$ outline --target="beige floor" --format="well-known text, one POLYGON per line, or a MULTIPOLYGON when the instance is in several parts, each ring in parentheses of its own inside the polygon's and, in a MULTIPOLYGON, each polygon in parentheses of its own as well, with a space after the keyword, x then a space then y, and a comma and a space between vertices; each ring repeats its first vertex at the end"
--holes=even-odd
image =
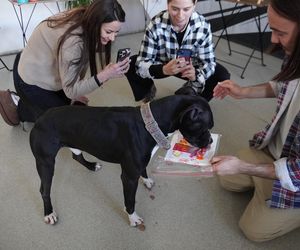
MULTIPOLYGON (((204 179, 195 178, 154 176, 156 184, 151 194, 142 185, 138 188, 136 210, 145 220, 146 230, 142 232, 135 228, 130 228, 126 216, 123 211, 123 200, 119 166, 103 162, 104 167, 100 172, 91 173, 72 160, 70 152, 65 148, 60 151, 56 160, 56 169, 52 191, 52 201, 60 217, 59 223, 55 226, 50 226, 43 223, 42 201, 39 192, 39 181, 28 141, 30 124, 25 125, 25 132, 21 126, 11 128, 0 119, 0 161, 0 250, 35 249, 51 250, 58 249, 121 249, 136 250, 187 249, 223 250, 244 249, 299 249, 299 230, 270 242, 258 244, 248 241, 238 228, 238 220, 251 196, 250 194, 234 194, 221 189, 215 177, 204 179), (151 199, 150 195, 154 195, 155 199, 151 199)), ((256 130, 263 127, 271 117, 274 111, 274 100, 233 100, 228 98, 223 101, 213 100, 211 104, 215 119, 215 126, 213 131, 222 134, 219 154, 234 154, 239 149, 247 146, 248 140, 256 130)), ((129 86, 125 79, 108 81, 103 88, 90 95, 90 105, 108 106, 137 105, 133 100, 129 86)), ((232 73, 232 78, 243 85, 267 81, 277 72, 280 66, 280 60, 266 55, 266 67, 262 67, 257 60, 252 60, 245 74, 245 79, 240 79, 241 70, 225 64, 232 73)), ((174 78, 157 81, 158 97, 170 95, 184 82, 174 78)), ((141 34, 120 36, 114 46, 114 52, 121 47, 131 47, 135 52, 140 44, 141 34)), ((216 57, 244 65, 247 58, 239 55, 227 56, 227 48, 223 40, 216 49, 216 57)), ((0 71, 1 89, 13 88, 12 74, 4 69, 0 71)), ((10 67, 14 57, 3 58, 10 67)), ((235 49, 250 52, 245 48, 233 44, 235 49)))

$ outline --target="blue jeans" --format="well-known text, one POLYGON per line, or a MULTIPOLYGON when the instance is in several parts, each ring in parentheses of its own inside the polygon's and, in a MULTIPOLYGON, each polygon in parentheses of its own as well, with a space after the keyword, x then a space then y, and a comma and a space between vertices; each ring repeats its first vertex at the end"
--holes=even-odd
MULTIPOLYGON (((20 98, 17 109, 20 121, 35 122, 38 118, 41 115, 49 109, 55 107, 67 105, 71 105, 71 100, 65 94, 63 90, 57 91, 51 91, 43 89, 35 85, 28 84, 23 81, 20 76, 18 72, 18 65, 20 57, 20 52, 16 57, 13 68, 13 74, 14 84, 16 91, 20 98)), ((41 79, 44 76, 40 76, 41 79)))

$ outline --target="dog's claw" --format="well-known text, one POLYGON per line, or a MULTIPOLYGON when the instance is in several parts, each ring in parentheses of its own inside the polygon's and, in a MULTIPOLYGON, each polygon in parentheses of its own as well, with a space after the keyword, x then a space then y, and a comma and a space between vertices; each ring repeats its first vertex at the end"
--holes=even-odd
POLYGON ((47 224, 53 225, 58 221, 58 217, 56 213, 55 212, 54 210, 52 213, 44 217, 44 222, 47 224))
POLYGON ((134 212, 134 216, 130 217, 129 218, 130 226, 132 227, 136 227, 144 223, 144 220, 136 214, 134 212))
POLYGON ((140 219, 139 220, 132 223, 132 221, 130 225, 130 226, 135 227, 139 226, 139 225, 143 224, 143 220, 141 219, 140 219))
POLYGON ((131 228, 132 227, 136 227, 144 223, 143 219, 139 216, 138 216, 136 212, 131 213, 133 214, 128 214, 126 210, 126 208, 124 208, 124 212, 126 212, 128 216, 131 228))
POLYGON ((143 184, 144 184, 147 189, 151 190, 155 183, 153 179, 149 178, 144 178, 142 177, 143 184))

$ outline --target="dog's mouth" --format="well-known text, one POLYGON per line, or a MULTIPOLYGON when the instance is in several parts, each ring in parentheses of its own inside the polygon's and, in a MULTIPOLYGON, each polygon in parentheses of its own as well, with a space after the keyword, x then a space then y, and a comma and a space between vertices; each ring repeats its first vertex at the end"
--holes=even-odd
POLYGON ((183 136, 192 146, 200 148, 204 148, 208 146, 213 143, 213 140, 209 131, 203 131, 205 132, 195 135, 191 135, 184 133, 182 133, 183 136))
POLYGON ((212 144, 213 141, 211 137, 208 141, 209 142, 203 142, 202 140, 198 141, 193 141, 191 140, 192 141, 187 140, 192 146, 200 148, 205 148, 212 144))

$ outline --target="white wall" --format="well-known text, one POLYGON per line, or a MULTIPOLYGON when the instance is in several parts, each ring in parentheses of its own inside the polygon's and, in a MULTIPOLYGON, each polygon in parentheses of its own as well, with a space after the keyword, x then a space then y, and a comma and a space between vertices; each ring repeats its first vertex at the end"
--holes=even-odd
MULTIPOLYGON (((11 3, 7 0, 0 0, 0 37, 1 35, 0 44, 0 54, 21 49, 23 48, 23 42, 21 29, 18 22, 14 9, 11 3)), ((49 16, 53 14, 58 12, 58 9, 56 3, 49 3, 45 6, 44 4, 37 4, 28 27, 27 30, 27 36, 29 37, 32 31, 37 24, 44 19, 49 16)), ((22 10, 25 25, 28 21, 29 17, 34 5, 32 4, 27 4, 22 6, 22 10)), ((16 4, 15 6, 18 15, 20 10, 18 6, 16 4)), ((63 10, 64 7, 64 3, 60 2, 59 5, 63 10)))
MULTIPOLYGON (((151 18, 159 12, 167 8, 167 0, 140 0, 143 4, 150 18, 151 18)), ((208 0, 206 1, 198 1, 196 8, 197 11, 202 14, 220 10, 219 4, 218 1, 212 0, 208 0)), ((245 22, 238 25, 235 25, 229 28, 228 27, 228 32, 231 33, 255 32, 257 32, 258 31, 256 26, 253 20, 250 20, 245 22)), ((222 7, 223 9, 230 8, 234 7, 235 3, 229 2, 223 0, 222 3, 222 7)), ((261 23, 261 27, 265 27, 268 18, 264 18, 261 23)), ((219 17, 217 16, 211 16, 210 18, 219 17)), ((219 31, 215 34, 218 35, 219 31)))
MULTIPOLYGON (((118 0, 123 7, 126 13, 126 22, 123 26, 120 34, 143 31, 145 27, 145 23, 149 21, 149 19, 162 10, 166 9, 167 5, 167 0, 118 0), (143 4, 145 8, 144 11, 143 4), (145 19, 145 14, 147 18, 145 19)), ((10 52, 22 49, 23 47, 23 42, 21 30, 12 4, 7 0, 0 0, 0 55, 10 52)), ((26 33, 28 38, 36 25, 41 21, 54 13, 58 13, 58 9, 56 3, 46 3, 48 4, 38 3, 36 7, 26 33)), ((196 8, 201 13, 205 13, 217 10, 219 10, 218 2, 214 0, 199 1, 196 8)), ((253 23, 245 22, 245 23, 231 27, 229 30, 230 33, 240 33, 244 31, 251 32, 257 32, 257 29, 253 23)), ((22 9, 24 18, 24 23, 28 23, 27 22, 34 5, 32 4, 22 5, 22 9)), ((222 0, 223 8, 229 7, 233 7, 233 4, 222 0)), ((59 3, 60 9, 64 9, 65 3, 61 2, 59 3)), ((15 5, 16 10, 19 14, 19 7, 15 5)), ((264 27, 266 20, 265 18, 262 26, 264 27)))
MULTIPOLYGON (((14 9, 11 3, 7 0, 0 0, 0 55, 5 54, 10 52, 14 52, 23 48, 23 42, 21 29, 18 22, 14 9)), ((126 22, 123 26, 120 34, 135 32, 144 30, 145 24, 145 15, 143 7, 139 0, 119 0, 126 13, 126 22)), ((26 34, 28 39, 36 25, 41 21, 50 16, 58 12, 57 3, 38 3, 34 11, 27 30, 26 34)), ((21 6, 22 11, 24 19, 24 23, 27 24, 29 18, 32 10, 35 4, 26 4, 21 6)), ((61 10, 65 9, 65 2, 59 2, 59 6, 61 10)), ((14 5, 18 14, 20 10, 18 5, 14 5)))
POLYGON ((140 0, 140 1, 144 7, 149 17, 151 18, 161 11, 167 8, 167 0, 140 0))

